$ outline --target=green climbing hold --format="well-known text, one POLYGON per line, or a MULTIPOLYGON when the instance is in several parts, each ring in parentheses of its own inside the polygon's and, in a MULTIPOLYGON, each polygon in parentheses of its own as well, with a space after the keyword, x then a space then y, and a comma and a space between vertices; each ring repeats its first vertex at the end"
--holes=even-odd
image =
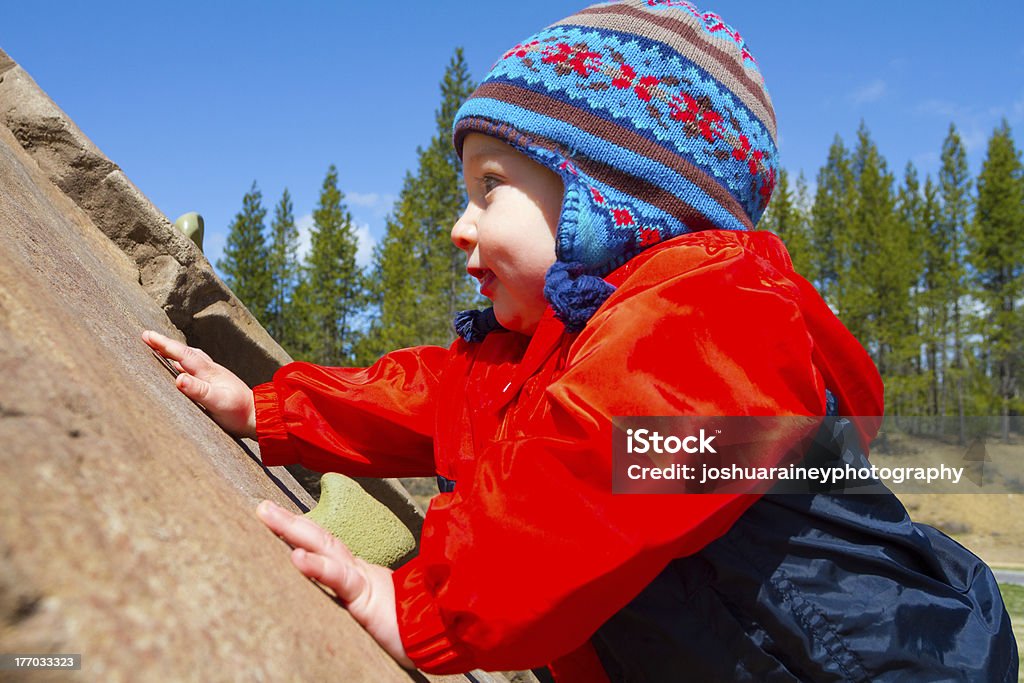
POLYGON ((318 504, 304 516, 319 524, 345 543, 353 554, 369 562, 395 568, 415 547, 415 539, 409 530, 390 509, 369 495, 354 480, 337 473, 326 473, 320 478, 321 494, 318 504))
POLYGON ((190 212, 182 215, 176 219, 175 226, 180 230, 202 251, 203 249, 204 227, 204 221, 201 215, 196 212, 190 212))

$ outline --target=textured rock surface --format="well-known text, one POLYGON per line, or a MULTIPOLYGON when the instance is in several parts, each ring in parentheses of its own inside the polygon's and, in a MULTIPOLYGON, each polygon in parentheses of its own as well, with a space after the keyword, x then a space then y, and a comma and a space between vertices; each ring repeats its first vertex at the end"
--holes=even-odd
MULTIPOLYGON (((143 326, 174 333, 167 319, 136 283, 109 274, 124 274, 131 266, 78 208, 46 181, 4 128, 0 127, 0 330, 0 487, 0 652, 82 652, 87 680, 181 680, 225 675, 224 666, 236 667, 240 678, 270 680, 332 678, 344 671, 355 680, 408 680, 408 676, 326 594, 294 572, 283 545, 253 516, 253 506, 265 496, 292 507, 299 492, 283 490, 197 407, 174 390, 170 374, 137 338, 143 326)), ((291 478, 278 469, 275 479, 291 478)))
MULTIPOLYGON (((0 49, 0 123, 6 125, 47 176, 127 255, 135 270, 123 274, 139 282, 191 345, 200 347, 251 385, 268 380, 276 369, 291 360, 219 278, 201 252, 134 186, 117 165, 107 158, 12 59, 0 49)), ((397 480, 358 480, 366 491, 389 507, 418 539, 422 521, 422 512, 397 480)), ((288 469, 314 496, 318 494, 319 475, 294 465, 288 469)))
MULTIPOLYGON (((233 441, 197 407, 174 389, 170 373, 138 338, 145 327, 182 339, 168 315, 173 307, 158 306, 144 289, 137 254, 121 249, 98 230, 92 217, 52 182, 37 160, 49 153, 39 144, 31 156, 5 126, 0 126, 0 444, 0 633, 0 653, 82 653, 82 681, 251 680, 407 681, 411 680, 325 592, 293 570, 285 547, 252 514, 257 501, 267 497, 286 507, 305 509, 313 502, 283 468, 262 468, 254 443, 233 441)), ((154 253, 147 260, 151 285, 174 276, 175 268, 186 256, 154 253)), ((17 70, 0 52, 0 91, 17 70)), ((67 680, 61 674, 17 675, 23 680, 67 680)), ((467 680, 463 677, 426 677, 412 673, 412 680, 467 680)), ((0 93, 0 116, 11 113, 0 93)), ((214 297, 198 310, 207 309, 219 300, 214 297)), ((501 680, 481 673, 479 681, 501 680)))

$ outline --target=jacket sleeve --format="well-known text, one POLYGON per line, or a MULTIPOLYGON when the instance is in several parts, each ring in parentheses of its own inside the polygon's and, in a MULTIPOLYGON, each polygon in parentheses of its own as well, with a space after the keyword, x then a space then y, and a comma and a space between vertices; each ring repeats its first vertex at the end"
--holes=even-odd
POLYGON ((530 414, 528 432, 508 434, 481 453, 473 478, 434 500, 423 525, 420 555, 395 573, 399 626, 407 653, 424 671, 454 673, 478 667, 487 670, 522 669, 542 665, 581 646, 603 623, 632 599, 674 558, 692 554, 724 533, 757 498, 753 494, 612 495, 612 415, 824 415, 824 385, 811 360, 813 342, 802 319, 796 288, 783 275, 768 283, 762 268, 739 255, 700 253, 701 265, 682 276, 686 264, 653 261, 645 267, 668 269, 648 274, 649 288, 620 287, 569 348, 566 371, 543 392, 546 409, 530 414))
POLYGON ((317 472, 336 471, 352 476, 395 477, 434 476, 433 437, 435 421, 435 402, 439 377, 447 361, 447 351, 439 347, 416 347, 388 353, 370 368, 333 368, 299 362, 291 363, 279 369, 271 381, 254 388, 257 434, 264 465, 281 465, 298 463, 317 472))

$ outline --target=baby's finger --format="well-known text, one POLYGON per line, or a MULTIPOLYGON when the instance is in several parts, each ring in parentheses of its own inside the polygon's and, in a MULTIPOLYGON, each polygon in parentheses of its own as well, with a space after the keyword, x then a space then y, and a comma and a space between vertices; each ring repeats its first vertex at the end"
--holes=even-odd
POLYGON ((148 330, 143 332, 142 338, 149 346, 168 359, 180 363, 181 371, 193 374, 200 375, 210 368, 212 362, 206 354, 199 350, 188 346, 183 343, 153 331, 148 330))
POLYGON ((340 541, 314 522, 302 516, 293 514, 269 501, 263 501, 257 508, 257 513, 261 519, 271 530, 293 546, 303 548, 314 553, 337 558, 342 561, 351 562, 353 557, 346 546, 340 541))
POLYGON ((292 551, 292 561, 296 568, 306 576, 315 580, 331 588, 342 602, 347 605, 357 599, 365 593, 369 582, 353 560, 346 561, 334 556, 327 556, 316 553, 312 553, 301 547, 292 551))
POLYGON ((165 357, 174 360, 180 358, 187 345, 181 343, 166 336, 151 330, 145 330, 142 334, 142 338, 144 342, 156 351, 165 357))
POLYGON ((211 389, 210 384, 207 382, 182 371, 175 380, 175 384, 184 395, 201 405, 205 406, 211 389))

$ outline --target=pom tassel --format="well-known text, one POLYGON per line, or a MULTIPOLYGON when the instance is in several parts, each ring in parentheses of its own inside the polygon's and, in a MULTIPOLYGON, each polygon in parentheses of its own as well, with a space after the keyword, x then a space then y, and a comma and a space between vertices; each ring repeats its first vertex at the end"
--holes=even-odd
POLYGON ((563 323, 567 332, 572 333, 580 331, 606 299, 614 292, 615 288, 599 277, 583 273, 583 265, 576 263, 567 264, 557 261, 547 272, 544 294, 554 310, 555 317, 563 323))
POLYGON ((471 343, 480 342, 493 330, 501 329, 492 307, 484 310, 466 310, 456 313, 453 321, 456 333, 466 341, 471 343))

